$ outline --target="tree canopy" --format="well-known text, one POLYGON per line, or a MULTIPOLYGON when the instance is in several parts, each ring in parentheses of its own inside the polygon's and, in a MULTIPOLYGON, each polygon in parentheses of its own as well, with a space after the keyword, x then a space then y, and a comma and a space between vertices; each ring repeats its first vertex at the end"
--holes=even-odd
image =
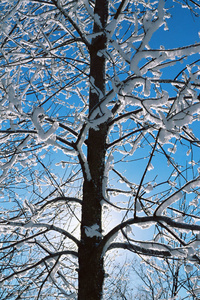
MULTIPOLYGON (((106 0, 45 0, 1 0, 0 5, 0 192, 1 199, 0 222, 0 242, 1 246, 0 263, 0 299, 58 299, 99 300, 104 298, 103 289, 109 269, 108 262, 118 250, 141 256, 174 259, 198 269, 200 260, 199 255, 200 230, 199 201, 200 194, 199 127, 200 98, 199 63, 200 42, 197 34, 193 43, 169 46, 161 41, 165 31, 174 29, 167 26, 171 18, 176 18, 176 8, 184 15, 189 11, 194 19, 199 17, 199 5, 196 1, 106 0)), ((192 288, 193 294, 198 295, 200 287, 195 276, 192 288)))

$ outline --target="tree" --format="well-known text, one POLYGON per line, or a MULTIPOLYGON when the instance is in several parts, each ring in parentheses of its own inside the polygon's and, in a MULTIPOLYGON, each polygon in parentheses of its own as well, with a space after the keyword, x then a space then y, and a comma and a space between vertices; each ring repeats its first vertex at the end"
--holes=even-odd
POLYGON ((186 259, 182 260, 175 258, 165 258, 161 260, 156 258, 149 258, 141 255, 140 259, 135 257, 124 263, 123 260, 119 266, 115 265, 113 269, 116 273, 106 279, 106 299, 127 299, 150 300, 168 300, 172 299, 189 300, 195 300, 199 299, 198 292, 199 294, 199 263, 190 262, 186 259))
POLYGON ((184 263, 176 259, 172 260, 165 259, 161 262, 155 259, 140 261, 134 260, 134 263, 132 263, 130 269, 134 272, 130 276, 131 279, 135 281, 135 278, 139 278, 140 280, 136 286, 135 290, 137 291, 132 299, 141 299, 152 300, 159 299, 180 299, 197 300, 197 278, 199 278, 199 272, 198 267, 193 266, 187 263, 184 263))
MULTIPOLYGON (((175 258, 170 259, 166 258, 160 261, 159 259, 153 258, 149 259, 145 257, 141 257, 141 260, 135 259, 129 262, 128 272, 127 272, 129 280, 135 282, 138 277, 140 280, 135 289, 138 291, 132 298, 137 299, 167 299, 185 299, 196 300, 198 299, 197 295, 199 282, 198 283, 199 273, 199 262, 195 263, 185 259, 182 260, 175 258)), ((191 206, 195 206, 195 202, 186 202, 184 196, 178 204, 180 211, 182 206, 186 214, 191 212, 191 206)), ((187 240, 187 234, 182 231, 181 239, 186 242, 187 240)), ((175 248, 179 247, 179 243, 175 239, 172 246, 175 248)), ((187 218, 186 222, 191 224, 191 218, 187 218)), ((155 231, 154 241, 157 237, 158 231, 155 231)), ((173 211, 171 211, 171 216, 173 219, 173 211)), ((169 246, 173 241, 168 241, 169 246)), ((167 236, 167 232, 161 234, 167 236)), ((125 272, 122 277, 126 277, 125 272)))
MULTIPOLYGON (((0 63, 1 93, 0 112, 1 116, 0 145, 1 172, 0 176, 2 203, 0 220, 1 224, 1 299, 64 299, 95 300, 102 299, 106 262, 113 251, 121 250, 162 258, 186 259, 199 264, 198 247, 200 238, 195 234, 200 231, 198 203, 200 181, 198 171, 198 148, 200 144, 196 128, 200 109, 199 96, 199 58, 200 42, 167 49, 160 41, 170 15, 171 1, 166 2, 169 6, 165 8, 165 1, 85 0, 79 1, 51 0, 47 1, 39 0, 2 0, 0 4, 0 63), (141 229, 153 225, 159 233, 157 240, 151 240, 150 228, 148 241, 133 237, 141 229), (177 209, 176 204, 183 198, 195 205, 186 213, 183 207, 177 209), (183 229, 188 233, 184 241, 181 237, 183 229), (179 241, 179 247, 173 248, 173 240, 179 241), (125 162, 131 171, 124 173, 125 162), (109 219, 109 213, 112 223, 105 225, 104 221, 109 219), (186 151, 191 158, 189 163, 185 158, 186 151), (158 35, 157 42, 152 42, 157 31, 158 35), (164 175, 159 165, 166 166, 164 175), (118 213, 114 223, 114 212, 117 208, 118 213)), ((198 14, 199 5, 192 0, 181 4, 198 14)), ((179 9, 183 12, 179 2, 179 9)))

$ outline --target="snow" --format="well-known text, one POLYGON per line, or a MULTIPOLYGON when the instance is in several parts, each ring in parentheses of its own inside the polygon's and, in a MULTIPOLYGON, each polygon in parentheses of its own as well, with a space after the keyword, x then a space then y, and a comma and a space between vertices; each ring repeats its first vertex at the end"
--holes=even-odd
POLYGON ((176 248, 170 251, 172 256, 175 256, 181 258, 186 258, 187 256, 187 249, 176 248))
POLYGON ((91 238, 95 236, 98 237, 102 237, 102 235, 99 231, 99 225, 97 224, 93 224, 95 225, 89 226, 91 227, 85 226, 85 233, 87 237, 91 237, 91 238))
POLYGON ((17 161, 19 155, 21 151, 28 143, 31 139, 31 138, 32 137, 28 136, 16 147, 16 154, 13 155, 9 161, 1 165, 1 170, 2 168, 3 172, 0 177, 0 183, 3 182, 3 181, 6 177, 8 173, 9 169, 11 169, 17 161))
POLYGON ((193 270, 193 266, 188 264, 186 265, 185 265, 184 269, 185 267, 185 272, 188 273, 189 273, 193 270))
POLYGON ((117 238, 118 234, 118 232, 117 232, 111 236, 106 243, 103 249, 102 254, 102 258, 104 256, 111 243, 117 238))
POLYGON ((86 138, 87 133, 89 129, 89 125, 87 124, 82 132, 76 147, 77 147, 77 150, 81 158, 83 167, 88 181, 91 181, 91 176, 89 166, 85 155, 82 149, 82 146, 86 138))
POLYGON ((157 216, 162 214, 167 207, 174 203, 178 201, 182 198, 182 194, 181 191, 177 191, 179 192, 176 192, 163 201, 158 207, 155 211, 155 213, 157 216))
POLYGON ((157 208, 155 211, 155 215, 161 215, 167 207, 168 207, 172 204, 178 201, 182 198, 183 195, 182 192, 190 193, 192 190, 193 189, 197 187, 200 187, 200 177, 196 177, 198 178, 192 180, 188 182, 184 185, 177 191, 164 200, 157 208))
MULTIPOLYGON (((80 180, 92 180, 87 158, 87 138, 90 129, 99 130, 102 123, 118 118, 118 126, 114 126, 110 131, 103 179, 103 199, 98 199, 102 202, 107 200, 109 209, 119 207, 110 202, 106 190, 107 186, 121 196, 113 201, 120 201, 124 212, 118 213, 115 222, 120 225, 120 217, 125 221, 131 216, 134 197, 143 168, 156 134, 159 130, 158 144, 170 143, 163 148, 157 146, 153 163, 148 165, 148 173, 143 173, 146 177, 141 185, 142 202, 136 201, 136 211, 142 211, 141 202, 144 206, 144 211, 155 220, 151 213, 156 206, 155 215, 168 214, 167 207, 188 196, 189 211, 195 214, 198 210, 200 178, 186 182, 185 176, 189 181, 191 170, 195 173, 198 166, 195 162, 193 147, 186 141, 183 143, 191 162, 187 162, 188 168, 184 170, 174 160, 174 165, 160 175, 159 155, 166 154, 166 161, 171 162, 178 157, 180 143, 172 143, 171 139, 179 139, 183 132, 182 127, 193 123, 200 113, 200 104, 198 99, 200 67, 187 65, 183 57, 188 55, 188 64, 191 64, 191 55, 199 52, 200 44, 166 50, 167 44, 152 50, 150 42, 156 30, 162 26, 166 28, 166 11, 164 7, 165 1, 110 1, 109 8, 112 13, 108 18, 108 25, 103 30, 99 14, 94 14, 95 1, 81 0, 69 2, 58 0, 56 9, 53 2, 37 1, 35 12, 26 1, 16 1, 16 6, 10 1, 4 1, 12 9, 2 16, 1 33, 1 76, 0 88, 2 92, 0 107, 2 120, 9 120, 1 124, 1 153, 7 152, 6 157, 2 157, 0 182, 5 194, 6 201, 8 190, 14 202, 16 211, 12 215, 14 222, 10 224, 2 223, 1 230, 6 235, 21 227, 22 234, 46 229, 75 241, 58 223, 49 222, 55 217, 55 204, 49 205, 45 222, 40 224, 37 205, 33 206, 28 201, 35 199, 41 203, 48 203, 48 195, 57 197, 58 193, 82 193, 80 180), (89 77, 90 47, 93 38, 101 37, 102 33, 107 35, 108 42, 105 48, 98 51, 97 56, 106 58, 105 95, 95 84, 94 78, 89 77), (51 169, 46 170, 54 180, 54 166, 62 164, 63 168, 57 168, 56 172, 61 172, 55 181, 55 192, 50 179, 39 168, 37 175, 31 168, 37 169, 37 163, 31 156, 37 157, 45 164, 49 159, 51 169), (126 190, 117 189, 115 179, 109 183, 110 172, 114 167, 120 170, 118 174, 126 190), (89 109, 89 89, 98 96, 98 102, 90 114, 89 109), (171 81, 171 74, 182 61, 186 72, 171 81), (14 196, 15 189, 20 193, 27 183, 27 201, 14 196), (61 146, 55 137, 61 137, 78 151, 71 150, 61 146), (21 178, 11 178, 15 171, 20 174, 30 174, 20 182, 21 178), (117 18, 115 13, 122 2, 126 9, 117 18), (41 146, 46 147, 48 157, 39 152, 41 146), (126 160, 129 166, 126 178, 123 174, 126 160), (99 33, 93 33, 94 22, 99 26, 99 33), (31 130, 31 134, 23 133, 18 135, 17 130, 31 130), (121 138, 129 132, 134 135, 127 137, 125 143, 121 138), (142 162, 135 163, 140 154, 145 158, 142 162), (145 198, 145 193, 156 193, 152 198, 145 198), (76 177, 73 171, 82 170, 82 175, 76 177), (169 80, 165 80, 165 70, 169 72, 169 80), (62 128, 62 124, 71 128, 71 132, 62 128), (158 173, 159 186, 154 185, 158 173), (119 105, 114 116, 111 110, 119 105), (52 151, 62 149, 55 156, 52 151), (52 119, 52 123, 47 122, 48 115, 52 119), (141 114, 135 113, 138 108, 142 110, 141 114), (17 185, 9 186, 10 180, 17 185), (79 157, 71 161, 72 155, 79 157), (138 148, 138 153, 131 157, 138 148), (28 194, 32 187, 33 194, 28 194), (35 175, 39 182, 33 180, 35 175), (168 190, 162 194, 167 185, 168 190), (17 212, 18 200, 20 208, 17 212), (81 163, 78 168, 78 158, 81 163), (17 28, 13 27, 16 21, 17 28), (66 180, 71 177, 71 182, 66 180)), ((149 242, 140 246, 162 251, 169 250, 172 254, 185 259, 185 249, 172 249, 158 243, 149 242)), ((186 246, 187 258, 186 271, 190 273, 192 257, 199 246, 199 240, 194 240, 186 246)), ((88 223, 93 225, 84 227, 86 237, 104 240, 98 224, 88 223)), ((174 221, 177 225, 175 232, 181 235, 182 231, 178 226, 183 227, 185 219, 174 213, 174 221)), ((144 228, 157 222, 138 222, 136 226, 144 228)), ((103 256, 112 241, 116 238, 117 234, 109 239, 103 249, 103 256)), ((74 297, 60 287, 60 292, 69 299, 74 297)), ((52 280, 56 280, 57 265, 51 273, 52 280)), ((171 245, 171 236, 166 234, 166 241, 171 245)), ((1 218, 9 222, 8 212, 1 218)), ((191 229, 198 219, 192 218, 191 229)), ((57 212, 62 209, 57 201, 57 212)), ((187 233, 196 234, 191 230, 187 229, 187 233)), ((162 37, 161 29, 157 37, 162 37)), ((19 242, 16 248, 23 245, 19 242)), ((157 218, 161 222, 163 217, 157 218)), ((126 227, 127 233, 131 229, 126 227)))
POLYGON ((130 64, 130 69, 138 76, 142 75, 141 74, 141 72, 138 66, 139 62, 145 57, 143 50, 147 47, 150 40, 154 32, 160 27, 164 24, 164 18, 165 12, 164 8, 165 2, 164 0, 160 0, 158 6, 158 18, 151 21, 150 18, 152 15, 151 16, 148 10, 147 13, 147 14, 145 18, 144 17, 144 22, 143 24, 146 29, 144 37, 138 50, 134 56, 133 57, 130 64))
POLYGON ((35 127, 38 133, 38 136, 39 140, 44 141, 46 141, 52 137, 52 136, 58 128, 59 127, 59 123, 58 122, 54 122, 52 126, 45 132, 42 127, 40 120, 40 116, 43 116, 44 114, 44 109, 42 107, 38 107, 34 109, 32 116, 32 120, 35 127))
POLYGON ((112 38, 112 36, 116 28, 117 24, 117 20, 113 18, 108 24, 106 27, 106 31, 108 31, 108 37, 112 38))
MULTIPOLYGON (((109 200, 108 196, 106 192, 108 179, 109 177, 109 175, 110 169, 111 171, 114 166, 114 157, 112 153, 110 153, 107 159, 105 166, 103 181, 103 198, 107 200, 108 202, 109 200)), ((102 198, 102 203, 103 205, 104 201, 102 198)))
POLYGON ((144 189, 146 193, 150 193, 153 189, 153 188, 152 184, 149 183, 144 189))
POLYGON ((154 167, 151 162, 148 167, 148 171, 150 171, 154 169, 154 167))
POLYGON ((200 186, 200 179, 196 179, 196 180, 189 182, 183 187, 183 191, 187 193, 191 193, 192 192, 192 188, 193 189, 200 186))
POLYGON ((137 243, 141 248, 148 249, 156 250, 161 251, 161 252, 166 251, 170 252, 172 256, 177 257, 185 258, 187 255, 187 249, 186 249, 182 247, 177 248, 173 248, 170 246, 163 243, 158 243, 153 241, 147 242, 143 242, 137 241, 137 243))

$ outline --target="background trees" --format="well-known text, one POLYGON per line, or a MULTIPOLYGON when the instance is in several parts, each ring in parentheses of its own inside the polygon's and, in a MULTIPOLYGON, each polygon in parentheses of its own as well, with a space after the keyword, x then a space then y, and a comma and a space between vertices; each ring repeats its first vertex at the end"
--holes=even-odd
MULTIPOLYGON (((146 258, 143 262, 139 261, 134 261, 131 265, 129 270, 130 276, 133 282, 137 282, 134 289, 135 293, 132 298, 140 299, 140 300, 144 299, 148 300, 152 299, 187 299, 194 300, 198 299, 198 292, 197 288, 198 284, 199 272, 198 267, 196 268, 185 262, 176 259, 172 260, 165 259, 165 260, 161 262, 156 259, 146 260, 146 258), (136 281, 137 277, 140 281, 136 281)), ((128 288, 125 290, 128 292, 128 288)))
MULTIPOLYGON (((175 259, 198 265, 199 226, 199 157, 198 152, 199 142, 198 123, 200 106, 199 99, 199 55, 200 45, 197 33, 193 45, 184 44, 172 47, 162 43, 162 36, 173 13, 172 2, 158 1, 112 1, 106 0, 86 1, 41 1, 4 1, 0 2, 0 56, 1 100, 0 104, 1 124, 1 141, 0 150, 1 170, 0 179, 2 200, 1 205, 1 299, 74 299, 101 299, 104 280, 110 255, 122 250, 144 255, 175 259), (146 230, 146 237, 139 227, 146 230)), ((193 0, 182 4, 197 15, 199 7, 193 0)), ((196 281, 195 294, 200 289, 196 281)), ((179 4, 178 9, 184 12, 179 4)))

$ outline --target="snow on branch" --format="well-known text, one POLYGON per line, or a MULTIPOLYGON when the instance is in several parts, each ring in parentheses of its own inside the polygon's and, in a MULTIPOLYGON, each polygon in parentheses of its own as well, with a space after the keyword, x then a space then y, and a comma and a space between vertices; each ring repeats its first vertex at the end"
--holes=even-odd
POLYGON ((109 251, 117 249, 123 249, 131 251, 135 253, 143 255, 159 257, 172 258, 172 254, 167 250, 158 250, 142 248, 141 246, 130 244, 132 243, 124 242, 116 242, 112 243, 108 246, 107 251, 109 251))
POLYGON ((47 141, 55 132, 58 128, 59 126, 58 122, 54 122, 52 126, 45 132, 41 125, 40 119, 41 118, 39 117, 44 115, 44 109, 42 107, 38 107, 33 110, 32 120, 34 125, 38 133, 39 139, 41 139, 41 141, 47 141))
POLYGON ((48 206, 54 204, 54 203, 65 202, 65 203, 72 202, 77 203, 81 205, 82 204, 82 200, 79 199, 74 197, 70 197, 60 196, 61 197, 57 197, 53 199, 49 200, 38 209, 36 210, 42 210, 48 206))
POLYGON ((89 49, 90 45, 90 44, 87 39, 83 32, 82 33, 81 29, 72 18, 71 18, 66 9, 64 9, 59 0, 52 0, 52 1, 59 10, 72 25, 75 29, 81 38, 83 43, 85 43, 85 46, 86 44, 89 49))
POLYGON ((193 189, 197 187, 200 187, 200 178, 198 175, 198 177, 188 182, 175 192, 162 202, 156 209, 154 213, 155 216, 158 216, 162 214, 166 208, 170 206, 172 204, 178 201, 182 198, 183 195, 182 192, 190 193, 191 191, 191 189, 193 189))
POLYGON ((151 21, 150 18, 146 19, 146 23, 144 23, 144 28, 145 34, 143 39, 141 43, 139 48, 136 53, 133 57, 131 61, 130 67, 132 71, 134 71, 135 74, 139 76, 141 75, 141 72, 138 66, 139 62, 144 57, 142 52, 146 46, 147 48, 148 46, 148 44, 154 32, 158 30, 158 28, 162 26, 164 24, 165 10, 164 8, 165 2, 164 0, 160 0, 158 5, 158 9, 157 14, 158 14, 157 19, 155 19, 151 21))
POLYGON ((31 220, 25 223, 23 222, 7 221, 6 223, 1 221, 0 226, 7 226, 18 227, 22 227, 26 229, 29 228, 46 228, 49 230, 55 231, 65 236, 71 240, 77 245, 79 244, 79 240, 76 238, 71 234, 67 231, 59 227, 52 224, 42 223, 36 223, 31 220))
POLYGON ((31 270, 39 266, 43 266, 45 263, 53 258, 59 258, 63 255, 70 255, 77 258, 78 256, 77 252, 76 252, 72 250, 66 250, 62 251, 59 251, 55 253, 52 253, 41 259, 37 262, 33 264, 18 271, 15 271, 11 274, 7 276, 1 280, 0 281, 0 286, 2 286, 5 280, 6 281, 11 280, 17 276, 21 276, 26 274, 31 270))
POLYGON ((93 225, 89 227, 90 226, 85 226, 85 233, 87 237, 92 237, 90 238, 95 237, 102 237, 102 235, 99 230, 99 225, 97 224, 93 224, 93 225))
MULTIPOLYGON (((144 217, 139 217, 133 218, 119 224, 106 234, 100 243, 99 246, 103 254, 104 253, 109 249, 110 242, 111 243, 115 239, 120 231, 127 227, 131 225, 136 225, 141 226, 153 224, 159 224, 162 226, 161 222, 163 222, 170 226, 170 227, 179 229, 183 229, 187 230, 200 232, 200 225, 178 222, 172 220, 172 218, 164 216, 148 216, 144 217)), ((170 252, 168 247, 168 252, 172 253, 170 254, 176 253, 177 256, 177 254, 176 249, 171 249, 172 252, 170 252)), ((180 249, 186 249, 187 251, 187 247, 184 247, 180 249)), ((157 245, 156 247, 160 248, 158 244, 157 245)))

